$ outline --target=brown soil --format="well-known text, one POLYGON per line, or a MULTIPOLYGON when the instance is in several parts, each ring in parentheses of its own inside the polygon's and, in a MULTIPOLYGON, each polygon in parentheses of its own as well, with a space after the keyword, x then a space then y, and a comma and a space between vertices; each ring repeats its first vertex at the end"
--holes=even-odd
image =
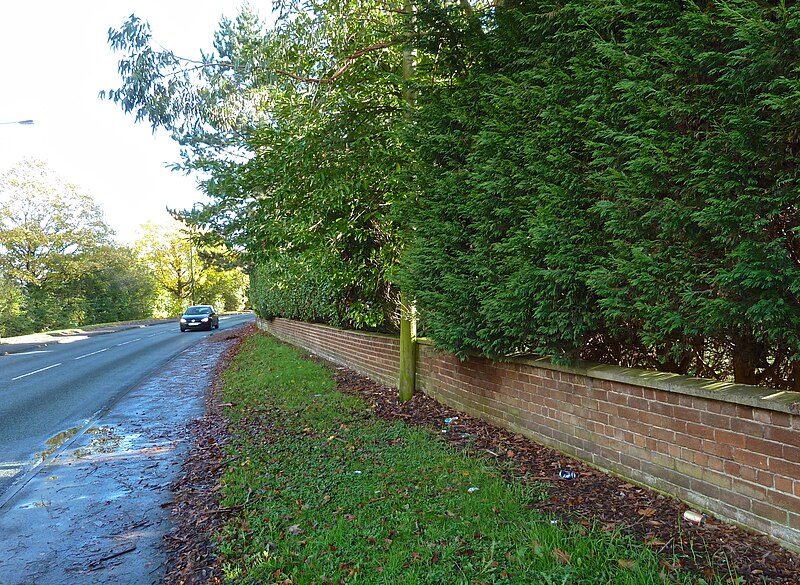
MULTIPOLYGON (((498 462, 510 480, 547 482, 550 498, 533 505, 562 522, 601 527, 631 535, 662 553, 665 559, 678 558, 675 562, 663 561, 665 574, 677 569, 687 570, 707 580, 716 576, 730 579, 729 583, 764 583, 779 585, 800 585, 800 555, 792 553, 766 538, 709 518, 701 524, 687 522, 682 515, 688 508, 681 502, 600 472, 558 452, 447 407, 424 395, 417 395, 405 404, 398 401, 396 389, 380 385, 345 368, 330 366, 342 391, 360 395, 371 404, 377 416, 428 428, 457 449, 498 462), (575 479, 559 479, 561 470, 575 472, 575 479)), ((207 415, 195 424, 195 445, 184 469, 186 475, 173 486, 175 501, 173 512, 176 528, 167 541, 170 559, 165 582, 172 584, 213 584, 222 582, 219 563, 210 536, 232 510, 220 509, 216 500, 219 478, 224 468, 223 449, 227 433, 220 406, 220 386, 216 383, 209 394, 207 415)), ((238 351, 237 343, 218 366, 222 370, 238 351)), ((255 327, 237 330, 238 341, 254 334, 255 327)))

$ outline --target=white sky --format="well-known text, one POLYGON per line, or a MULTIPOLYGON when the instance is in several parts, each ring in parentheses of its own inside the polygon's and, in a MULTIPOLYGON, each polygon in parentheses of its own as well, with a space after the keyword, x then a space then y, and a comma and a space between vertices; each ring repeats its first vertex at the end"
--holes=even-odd
MULTIPOLYGON (((163 130, 154 136, 147 122, 135 124, 133 115, 127 115, 114 103, 98 98, 99 91, 119 88, 120 80, 117 70, 118 55, 112 52, 106 40, 109 27, 118 28, 131 13, 150 22, 154 41, 184 57, 198 57, 200 48, 209 53, 221 15, 234 19, 243 0, 49 0, 0 0, 0 122, 33 119, 34 125, 0 124, 0 175, 26 157, 44 161, 61 178, 75 184, 97 201, 120 242, 129 244, 144 221, 168 222, 166 207, 184 209, 205 198, 196 188, 197 180, 166 169, 166 164, 179 161, 179 148, 163 130)), ((266 18, 270 13, 269 0, 250 0, 250 5, 266 18)))

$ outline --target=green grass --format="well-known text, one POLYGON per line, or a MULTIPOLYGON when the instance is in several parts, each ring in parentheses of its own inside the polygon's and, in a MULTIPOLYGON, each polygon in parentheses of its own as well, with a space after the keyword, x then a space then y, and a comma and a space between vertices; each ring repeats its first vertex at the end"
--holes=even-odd
POLYGON ((584 527, 556 525, 529 505, 546 494, 546 487, 504 481, 498 468, 451 450, 430 431, 378 420, 360 398, 339 393, 328 370, 266 336, 251 337, 225 375, 224 397, 234 436, 228 447, 229 462, 221 492, 221 506, 235 510, 217 537, 227 582, 312 584, 361 583, 444 583, 629 584, 706 583, 689 575, 665 575, 658 555, 618 534, 584 527))

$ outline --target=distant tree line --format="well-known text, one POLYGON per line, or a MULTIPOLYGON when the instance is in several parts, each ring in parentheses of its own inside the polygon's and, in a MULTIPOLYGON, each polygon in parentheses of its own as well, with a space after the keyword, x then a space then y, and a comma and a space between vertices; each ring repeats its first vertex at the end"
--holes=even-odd
MULTIPOLYGON (((36 332, 97 324, 177 315, 190 298, 190 240, 177 223, 173 229, 149 226, 133 248, 116 244, 97 204, 76 186, 63 181, 42 162, 29 160, 20 163, 0 177, 0 338, 36 332), (187 281, 182 288, 174 287, 165 264, 187 281), (172 245, 176 252, 169 258, 166 251, 172 245)), ((246 278, 240 269, 222 269, 209 262, 210 251, 198 248, 193 268, 196 299, 215 303, 222 309, 241 309, 245 303, 246 278)))
POLYGON ((147 24, 133 17, 109 34, 112 47, 127 53, 120 63, 122 86, 105 94, 142 120, 170 129, 186 148, 183 169, 206 173, 204 187, 215 203, 190 219, 248 258, 254 305, 263 316, 286 316, 369 329, 396 326, 399 289, 415 301, 422 331, 444 350, 499 356, 528 351, 562 361, 584 359, 800 390, 800 228, 798 156, 800 152, 800 10, 794 3, 733 0, 722 2, 581 0, 557 2, 507 0, 493 2, 324 0, 311 4, 277 3, 275 27, 266 28, 245 8, 235 20, 222 21, 213 50, 192 66, 168 51, 154 50, 147 24))

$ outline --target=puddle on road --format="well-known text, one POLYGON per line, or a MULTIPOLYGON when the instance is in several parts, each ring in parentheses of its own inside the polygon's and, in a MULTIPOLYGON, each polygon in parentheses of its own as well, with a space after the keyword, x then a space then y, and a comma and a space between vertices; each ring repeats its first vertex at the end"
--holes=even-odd
POLYGON ((20 504, 18 508, 23 510, 48 508, 52 505, 52 501, 46 500, 38 500, 36 501, 31 501, 20 504))
POLYGON ((78 449, 73 453, 73 457, 77 459, 88 457, 94 454, 109 453, 113 452, 119 449, 123 441, 123 437, 115 432, 115 429, 108 427, 92 427, 86 430, 86 434, 94 435, 90 444, 85 447, 78 449))
POLYGON ((36 455, 43 461, 52 454, 80 431, 80 427, 74 427, 67 430, 63 431, 52 437, 46 441, 47 448, 36 455))
MULTIPOLYGON (((119 449, 123 441, 123 437, 119 434, 111 427, 90 427, 83 433, 93 436, 91 442, 86 446, 75 450, 72 456, 77 459, 85 458, 94 454, 110 453, 119 449)), ((47 448, 43 451, 36 454, 43 461, 49 457, 76 435, 80 431, 80 427, 73 427, 57 434, 46 441, 47 448)))

